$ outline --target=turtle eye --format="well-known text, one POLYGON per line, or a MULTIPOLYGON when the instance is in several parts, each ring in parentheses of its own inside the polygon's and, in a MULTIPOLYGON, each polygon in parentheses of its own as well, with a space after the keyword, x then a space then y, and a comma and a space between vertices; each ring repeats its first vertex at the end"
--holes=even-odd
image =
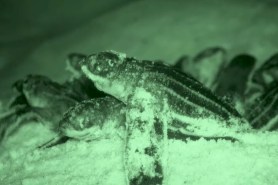
POLYGON ((86 67, 92 74, 104 77, 111 77, 115 75, 118 71, 122 69, 123 62, 125 58, 125 55, 123 54, 112 51, 103 51, 105 52, 100 52, 96 54, 91 55, 87 57, 86 61, 82 63, 83 66, 87 66, 86 67))
POLYGON ((100 75, 107 75, 111 72, 115 71, 115 69, 119 64, 120 60, 118 56, 115 54, 111 52, 101 52, 96 55, 92 55, 90 58, 90 63, 91 63, 90 67, 90 71, 94 71, 96 73, 100 75))
POLYGON ((102 63, 103 65, 107 65, 107 67, 113 67, 118 64, 120 63, 120 59, 116 53, 110 51, 106 51, 104 52, 100 52, 97 56, 96 60, 102 63))

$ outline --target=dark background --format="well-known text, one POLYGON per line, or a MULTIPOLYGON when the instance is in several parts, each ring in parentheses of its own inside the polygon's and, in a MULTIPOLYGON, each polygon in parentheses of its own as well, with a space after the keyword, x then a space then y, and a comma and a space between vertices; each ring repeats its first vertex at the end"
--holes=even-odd
POLYGON ((274 0, 229 0, 203 0, 199 1, 191 0, 138 0, 134 1, 122 0, 90 1, 82 0, 77 1, 71 0, 50 0, 46 1, 28 0, 24 1, 18 0, 1 0, 0 5, 0 94, 1 99, 10 96, 12 82, 30 73, 49 75, 53 80, 62 81, 68 78, 68 73, 64 71, 66 55, 71 52, 78 52, 88 54, 103 50, 111 49, 120 51, 139 58, 150 59, 162 59, 171 63, 184 54, 194 55, 199 51, 211 46, 221 46, 226 48, 230 58, 239 53, 249 53, 255 56, 261 63, 278 50, 278 1, 274 0))

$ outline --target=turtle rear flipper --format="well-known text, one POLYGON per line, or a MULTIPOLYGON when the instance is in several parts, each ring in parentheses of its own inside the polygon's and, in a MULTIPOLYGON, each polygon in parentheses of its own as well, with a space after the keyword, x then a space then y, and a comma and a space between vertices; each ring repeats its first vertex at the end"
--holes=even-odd
POLYGON ((246 54, 242 54, 233 58, 231 62, 228 65, 220 74, 217 80, 217 84, 215 89, 215 93, 220 96, 231 96, 233 99, 235 95, 238 95, 240 99, 242 99, 247 88, 247 85, 248 79, 255 65, 255 59, 253 56, 246 54))

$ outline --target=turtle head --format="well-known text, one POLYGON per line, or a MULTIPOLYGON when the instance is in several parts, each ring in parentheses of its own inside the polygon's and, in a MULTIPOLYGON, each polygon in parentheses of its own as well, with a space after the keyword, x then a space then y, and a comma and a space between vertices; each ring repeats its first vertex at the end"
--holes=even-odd
POLYGON ((124 54, 113 51, 103 51, 105 52, 100 52, 96 54, 89 55, 86 59, 80 62, 81 68, 83 72, 89 79, 93 81, 96 87, 100 90, 112 95, 117 98, 121 99, 119 96, 124 94, 124 88, 126 80, 125 72, 126 66, 126 55, 124 54))
POLYGON ((77 139, 83 140, 101 138, 108 136, 112 134, 120 127, 124 127, 125 121, 125 107, 123 103, 109 96, 104 97, 92 99, 83 101, 68 109, 68 110, 63 116, 59 123, 58 132, 65 136, 77 139))
POLYGON ((123 69, 124 66, 123 66, 126 55, 124 54, 113 51, 103 51, 105 52, 100 52, 96 54, 89 55, 86 60, 82 61, 81 63, 81 67, 84 73, 89 77, 93 75, 95 77, 91 80, 93 80, 96 78, 100 78, 104 79, 111 80, 115 79, 117 76, 119 71, 123 69))

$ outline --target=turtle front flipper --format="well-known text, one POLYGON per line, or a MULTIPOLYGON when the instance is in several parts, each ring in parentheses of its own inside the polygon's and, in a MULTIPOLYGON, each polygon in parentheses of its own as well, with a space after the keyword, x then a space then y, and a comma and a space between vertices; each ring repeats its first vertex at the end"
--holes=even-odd
POLYGON ((127 171, 128 185, 144 185, 146 184, 151 185, 160 185, 165 184, 165 179, 167 155, 167 120, 161 120, 163 112, 160 116, 154 108, 157 104, 156 100, 151 98, 146 94, 144 94, 148 96, 142 97, 133 97, 131 102, 130 100, 128 104, 128 109, 126 112, 126 120, 127 134, 125 150, 125 164, 127 171))
POLYGON ((152 135, 155 135, 153 125, 151 125, 151 121, 134 120, 126 123, 131 126, 127 129, 128 137, 126 141, 125 155, 125 160, 128 176, 129 185, 142 185, 146 184, 153 185, 159 184, 160 185, 163 183, 163 170, 160 151, 160 146, 162 142, 162 138, 156 137, 152 137, 152 135))

